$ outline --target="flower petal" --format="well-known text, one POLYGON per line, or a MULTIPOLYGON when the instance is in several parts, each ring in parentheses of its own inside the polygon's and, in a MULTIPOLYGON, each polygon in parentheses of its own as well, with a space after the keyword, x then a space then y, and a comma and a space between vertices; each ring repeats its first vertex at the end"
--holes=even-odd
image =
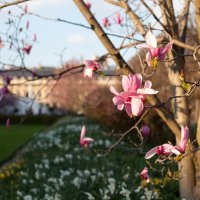
POLYGON ((160 56, 161 52, 161 49, 163 48, 152 48, 150 49, 149 50, 149 51, 152 57, 154 58, 158 57, 157 58, 160 56))
POLYGON ((142 83, 142 75, 140 74, 136 74, 134 75, 138 78, 135 79, 135 84, 136 88, 134 89, 137 89, 141 87, 142 83))
POLYGON ((124 75, 122 79, 122 86, 125 92, 129 91, 133 91, 139 88, 140 88, 140 87, 142 83, 142 78, 141 74, 130 74, 127 76, 124 75))
POLYGON ((181 140, 179 145, 184 152, 186 147, 186 146, 189 136, 189 130, 187 126, 183 127, 185 126, 181 126, 181 140))
POLYGON ((132 82, 130 78, 130 74, 129 76, 123 75, 122 80, 122 86, 124 91, 127 91, 131 89, 131 84, 132 82))
POLYGON ((136 46, 139 48, 151 49, 153 47, 151 46, 150 45, 146 43, 143 43, 136 46))
POLYGON ((131 103, 131 107, 132 113, 134 116, 138 116, 142 113, 144 106, 142 100, 139 98, 132 98, 131 103))
POLYGON ((152 55, 151 54, 149 50, 146 55, 146 60, 148 65, 151 66, 152 55))
POLYGON ((121 104, 117 106, 118 110, 123 110, 124 106, 124 104, 121 104))
POLYGON ((138 89, 137 92, 139 94, 145 95, 146 94, 151 94, 149 95, 153 94, 156 94, 160 91, 153 90, 155 89, 147 88, 141 88, 143 89, 138 89))
POLYGON ((141 172, 140 174, 141 178, 142 178, 147 181, 148 184, 150 181, 150 177, 148 173, 148 169, 146 166, 141 172))
POLYGON ((172 149, 173 150, 176 148, 172 145, 167 143, 165 144, 163 144, 162 147, 164 148, 163 151, 164 154, 168 154, 172 153, 172 149))
POLYGON ((114 98, 112 99, 114 104, 118 106, 119 105, 120 105, 124 104, 124 100, 123 97, 119 96, 114 96, 116 97, 112 97, 114 98))
POLYGON ((110 92, 116 95, 120 95, 119 94, 112 85, 111 87, 110 85, 110 92))
POLYGON ((125 103, 125 108, 127 113, 131 118, 132 116, 131 104, 129 103, 125 103))
POLYGON ((85 60, 84 63, 84 65, 90 67, 88 66, 93 66, 93 61, 91 60, 85 60))
POLYGON ((148 151, 145 155, 145 159, 150 159, 151 158, 156 154, 158 146, 157 146, 153 148, 148 151))
POLYGON ((177 155, 180 155, 181 153, 181 152, 174 148, 174 149, 171 150, 171 152, 177 155))
POLYGON ((154 36, 150 30, 146 33, 145 40, 146 38, 146 43, 149 45, 154 48, 157 48, 157 41, 155 36, 154 36))
POLYGON ((86 66, 84 69, 84 77, 89 77, 90 79, 93 75, 93 68, 89 67, 86 66))
POLYGON ((162 54, 165 55, 169 49, 171 49, 173 45, 173 39, 172 41, 168 43, 162 51, 162 54))
POLYGON ((86 137, 82 138, 85 140, 83 141, 89 142, 93 142, 95 140, 92 138, 86 137))
POLYGON ((84 137, 86 132, 86 128, 84 124, 81 130, 80 139, 81 141, 84 137))
POLYGON ((144 88, 151 88, 152 86, 152 82, 148 80, 146 82, 145 80, 144 88))

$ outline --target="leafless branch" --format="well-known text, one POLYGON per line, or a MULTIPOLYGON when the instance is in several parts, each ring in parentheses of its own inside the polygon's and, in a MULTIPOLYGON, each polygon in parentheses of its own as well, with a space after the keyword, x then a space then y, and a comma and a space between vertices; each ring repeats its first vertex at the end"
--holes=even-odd
POLYGON ((0 5, 0 10, 6 7, 13 6, 14 5, 18 5, 18 4, 30 1, 31 0, 18 0, 10 3, 6 3, 2 5, 0 5))

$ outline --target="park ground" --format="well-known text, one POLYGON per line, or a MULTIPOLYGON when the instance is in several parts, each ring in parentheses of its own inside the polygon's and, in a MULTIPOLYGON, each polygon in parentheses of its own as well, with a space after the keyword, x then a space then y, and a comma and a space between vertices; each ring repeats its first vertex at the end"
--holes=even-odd
MULTIPOLYGON (((116 139, 105 134, 108 133, 109 129, 87 120, 83 117, 65 117, 57 122, 53 125, 47 127, 46 125, 11 125, 11 128, 0 127, 0 160, 2 164, 0 174, 0 200, 18 199, 21 200, 43 200, 84 199, 120 199, 139 199, 178 199, 178 186, 176 182, 172 182, 164 187, 160 184, 154 185, 146 185, 141 181, 139 173, 145 166, 144 156, 141 152, 131 148, 124 142, 107 156, 102 156, 105 151, 116 139), (87 149, 81 148, 79 144, 79 136, 83 123, 87 128, 87 136, 95 139, 95 142, 87 149), (8 161, 20 151, 22 151, 18 157, 8 164, 4 165, 4 161, 8 161)), ((157 183, 162 182, 158 178, 157 183)))

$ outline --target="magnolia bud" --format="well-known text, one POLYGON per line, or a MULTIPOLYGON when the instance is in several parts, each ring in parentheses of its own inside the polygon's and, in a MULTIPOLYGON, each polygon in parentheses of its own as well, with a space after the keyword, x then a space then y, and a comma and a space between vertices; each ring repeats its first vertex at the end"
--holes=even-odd
POLYGON ((147 125, 146 125, 142 126, 142 128, 140 130, 143 137, 148 137, 150 134, 150 127, 147 125))

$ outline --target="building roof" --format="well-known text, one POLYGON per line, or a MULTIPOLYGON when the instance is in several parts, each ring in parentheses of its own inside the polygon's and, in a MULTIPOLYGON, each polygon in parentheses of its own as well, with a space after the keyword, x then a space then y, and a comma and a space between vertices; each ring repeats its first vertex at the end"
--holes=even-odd
POLYGON ((38 75, 41 76, 45 76, 53 74, 58 68, 52 67, 43 67, 31 68, 27 68, 28 70, 20 68, 15 68, 9 67, 11 68, 7 68, 1 71, 4 75, 8 75, 14 77, 25 77, 32 76, 34 72, 38 75))

